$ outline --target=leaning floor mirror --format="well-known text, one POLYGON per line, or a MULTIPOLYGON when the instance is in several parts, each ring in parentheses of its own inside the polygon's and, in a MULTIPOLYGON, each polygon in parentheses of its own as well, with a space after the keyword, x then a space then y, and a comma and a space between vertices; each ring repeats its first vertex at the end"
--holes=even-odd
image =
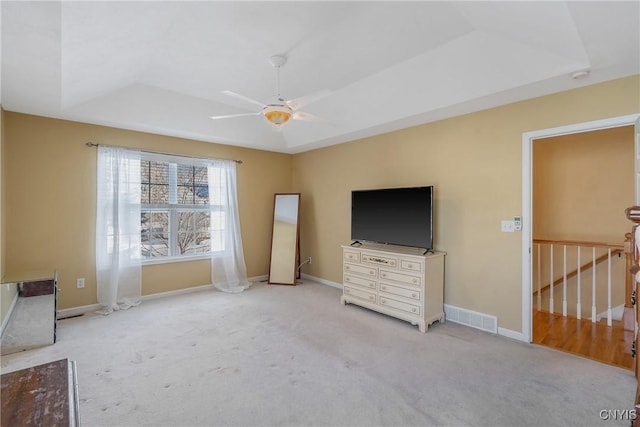
POLYGON ((279 193, 274 195, 274 207, 270 262, 268 284, 296 285, 296 269, 299 262, 299 215, 300 193, 279 193))

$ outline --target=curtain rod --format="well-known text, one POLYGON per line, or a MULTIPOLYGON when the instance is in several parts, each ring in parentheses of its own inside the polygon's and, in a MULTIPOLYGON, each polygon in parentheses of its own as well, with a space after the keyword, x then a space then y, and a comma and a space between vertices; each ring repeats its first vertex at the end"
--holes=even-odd
MULTIPOLYGON (((88 147, 100 147, 98 146, 117 148, 122 148, 135 151, 146 153, 167 155, 185 157, 189 158, 204 159, 202 157, 172 153, 155 151, 151 151, 112 145, 98 144, 91 142, 87 142, 85 145, 88 147)), ((232 160, 238 164, 242 164, 243 160, 228 159, 204 158, 206 159, 215 160, 232 160)))

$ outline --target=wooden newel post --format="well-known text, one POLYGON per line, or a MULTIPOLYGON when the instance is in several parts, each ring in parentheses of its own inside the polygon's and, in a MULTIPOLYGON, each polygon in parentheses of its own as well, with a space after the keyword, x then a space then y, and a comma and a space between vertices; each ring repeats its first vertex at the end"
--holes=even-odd
POLYGON ((633 275, 631 271, 633 264, 632 241, 632 233, 625 233, 624 250, 626 262, 624 311, 623 316, 624 329, 632 331, 635 329, 635 319, 634 306, 637 297, 634 292, 634 287, 635 283, 633 275))

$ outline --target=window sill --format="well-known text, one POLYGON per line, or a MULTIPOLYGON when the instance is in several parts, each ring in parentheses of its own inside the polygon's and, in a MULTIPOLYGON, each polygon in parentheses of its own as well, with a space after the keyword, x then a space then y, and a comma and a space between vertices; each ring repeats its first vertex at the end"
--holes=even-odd
POLYGON ((207 260, 211 258, 211 253, 202 254, 186 257, 171 257, 163 258, 147 259, 143 259, 141 263, 142 266, 162 264, 167 264, 172 263, 193 261, 200 260, 207 260))

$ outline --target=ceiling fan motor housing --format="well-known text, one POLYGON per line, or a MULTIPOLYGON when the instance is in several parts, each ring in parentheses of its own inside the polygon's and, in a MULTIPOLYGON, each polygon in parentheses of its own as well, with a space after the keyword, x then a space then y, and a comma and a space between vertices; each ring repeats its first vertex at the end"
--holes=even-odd
POLYGON ((278 68, 286 64, 287 60, 286 56, 282 55, 275 55, 271 56, 270 61, 273 67, 278 68))

